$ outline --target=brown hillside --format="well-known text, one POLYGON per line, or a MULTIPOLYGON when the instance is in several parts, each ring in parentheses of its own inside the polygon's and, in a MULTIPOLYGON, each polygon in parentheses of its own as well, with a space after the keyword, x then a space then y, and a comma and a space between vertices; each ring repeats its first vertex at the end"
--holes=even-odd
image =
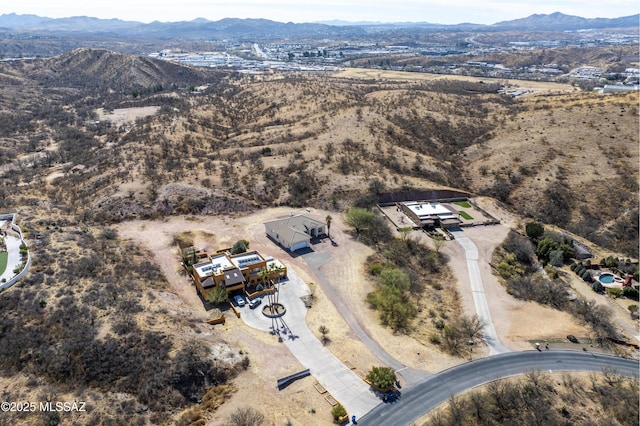
POLYGON ((496 130, 493 138, 485 144, 471 147, 465 152, 468 165, 465 169, 472 190, 492 195, 510 205, 521 214, 563 227, 602 245, 627 253, 637 254, 638 217, 638 94, 607 96, 582 93, 550 97, 541 95, 524 98, 520 112, 504 120, 496 130))
POLYGON ((80 48, 61 55, 32 62, 20 62, 17 66, 22 65, 24 75, 48 87, 73 87, 91 90, 96 89, 102 90, 109 89, 122 92, 132 88, 152 88, 158 86, 170 87, 175 86, 183 88, 210 82, 214 75, 205 68, 194 68, 144 56, 128 55, 107 50, 80 48))
MULTIPOLYGON (((45 75, 60 75, 49 81, 65 81, 70 76, 97 76, 91 84, 108 84, 121 93, 134 84, 153 86, 181 76, 210 84, 206 90, 194 93, 162 91, 137 98, 127 97, 118 102, 110 95, 109 107, 160 106, 159 113, 122 126, 107 122, 71 130, 60 125, 73 122, 73 112, 64 102, 75 102, 74 109, 88 119, 97 116, 83 100, 65 100, 66 92, 58 91, 52 103, 38 102, 38 94, 24 100, 24 113, 14 110, 5 112, 5 135, 15 138, 4 143, 12 154, 4 162, 31 149, 46 147, 47 160, 22 179, 30 185, 52 173, 48 169, 56 164, 85 165, 83 174, 66 174, 41 191, 65 193, 74 200, 73 209, 87 220, 102 222, 180 213, 213 214, 281 204, 340 208, 373 188, 373 192, 397 188, 451 187, 494 196, 521 214, 561 226, 614 249, 635 256, 637 243, 638 114, 636 94, 606 95, 585 92, 544 94, 516 99, 497 94, 498 84, 446 79, 427 81, 383 81, 343 79, 338 75, 283 75, 229 78, 226 74, 209 74, 149 59, 86 49, 25 66, 24 86, 33 75, 45 82, 45 75), (10 129, 22 129, 19 137, 10 129), (59 118, 47 121, 52 112, 59 118)), ((100 104, 100 94, 90 105, 100 104)))
MULTIPOLYGON (((93 409, 80 421, 87 424, 169 424, 177 420, 226 422, 230 407, 222 417, 214 410, 234 392, 229 383, 243 367, 252 369, 237 380, 245 386, 237 392, 250 397, 257 385, 252 381, 261 367, 270 368, 269 379, 291 373, 286 350, 261 364, 265 337, 247 336, 236 317, 223 333, 204 322, 204 310, 178 263, 178 253, 170 243, 177 233, 201 229, 201 216, 210 215, 210 229, 196 232, 202 243, 229 246, 248 230, 239 216, 246 212, 279 205, 278 215, 294 207, 321 207, 335 216, 334 231, 361 256, 357 269, 344 276, 344 282, 372 282, 362 269, 366 253, 340 226, 340 214, 346 206, 372 204, 380 192, 402 189, 452 188, 493 196, 516 214, 563 226, 616 252, 637 256, 638 225, 638 94, 604 95, 581 91, 543 92, 515 99, 498 93, 500 84, 450 78, 435 80, 387 79, 377 70, 367 79, 348 78, 347 74, 272 74, 259 76, 219 73, 103 51, 80 50, 55 58, 0 64, 0 211, 17 212, 34 259, 26 279, 0 294, 0 379, 7 401, 87 400, 93 409), (111 225, 117 221, 121 228, 157 240, 147 249, 118 235, 111 225), (162 219, 179 215, 173 227, 146 232, 162 219)), ((321 424, 323 398, 310 388, 291 399, 306 424, 321 424)), ((66 424, 54 413, 8 413, 8 424, 66 424)), ((347 296, 363 306, 367 287, 347 296)), ((265 239, 260 219, 251 231, 265 239)), ((336 336, 345 324, 339 321, 330 327, 336 336)), ((410 342, 411 352, 420 355, 419 342, 410 342)), ((406 344, 407 336, 393 335, 393 341, 406 344)), ((284 423, 287 410, 273 417, 284 423)), ((274 382, 258 384, 273 392, 274 382)), ((525 327, 515 327, 519 339, 525 327)), ((482 242, 488 248, 499 241, 482 242)))

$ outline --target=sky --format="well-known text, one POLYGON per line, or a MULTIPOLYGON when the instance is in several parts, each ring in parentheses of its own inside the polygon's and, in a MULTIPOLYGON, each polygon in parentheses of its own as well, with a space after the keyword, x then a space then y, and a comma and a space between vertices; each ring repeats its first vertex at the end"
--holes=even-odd
POLYGON ((556 12, 588 18, 612 18, 640 14, 640 3, 636 0, 523 0, 518 1, 498 0, 298 0, 255 0, 251 1, 183 0, 111 0, 107 1, 49 0, 27 0, 11 1, 1 0, 0 13, 32 14, 52 18, 86 16, 106 19, 115 18, 148 23, 153 21, 172 22, 203 18, 214 21, 226 18, 262 18, 282 22, 314 22, 331 20, 389 22, 425 22, 441 24, 454 24, 467 22, 482 24, 491 24, 502 21, 523 18, 533 14, 548 14, 556 12))

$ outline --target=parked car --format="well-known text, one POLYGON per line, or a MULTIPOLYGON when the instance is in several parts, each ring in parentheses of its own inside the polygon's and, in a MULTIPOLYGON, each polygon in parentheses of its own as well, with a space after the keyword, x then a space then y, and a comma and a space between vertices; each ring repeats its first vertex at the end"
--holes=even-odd
POLYGON ((237 295, 234 297, 235 303, 236 301, 237 306, 241 307, 245 305, 245 300, 243 296, 237 295))
POLYGON ((254 309, 261 304, 262 299, 254 299, 256 300, 249 301, 249 305, 250 309, 254 309))

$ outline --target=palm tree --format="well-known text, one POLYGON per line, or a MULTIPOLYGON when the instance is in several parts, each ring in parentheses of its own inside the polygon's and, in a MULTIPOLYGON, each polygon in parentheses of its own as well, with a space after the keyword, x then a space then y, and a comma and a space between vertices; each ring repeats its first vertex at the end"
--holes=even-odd
POLYGON ((327 234, 331 239, 330 234, 330 228, 332 220, 332 216, 331 215, 327 215, 325 219, 326 219, 327 229, 327 234))

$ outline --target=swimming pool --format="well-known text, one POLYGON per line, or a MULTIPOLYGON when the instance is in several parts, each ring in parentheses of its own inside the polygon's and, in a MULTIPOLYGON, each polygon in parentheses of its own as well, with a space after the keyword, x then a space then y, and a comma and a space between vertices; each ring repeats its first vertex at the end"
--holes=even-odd
POLYGON ((609 274, 608 273, 604 274, 601 274, 599 277, 599 281, 603 284, 611 284, 614 282, 614 278, 613 274, 609 274))
POLYGON ((601 274, 598 278, 599 282, 604 285, 619 284, 621 284, 624 280, 620 277, 614 274, 607 272, 601 274))

